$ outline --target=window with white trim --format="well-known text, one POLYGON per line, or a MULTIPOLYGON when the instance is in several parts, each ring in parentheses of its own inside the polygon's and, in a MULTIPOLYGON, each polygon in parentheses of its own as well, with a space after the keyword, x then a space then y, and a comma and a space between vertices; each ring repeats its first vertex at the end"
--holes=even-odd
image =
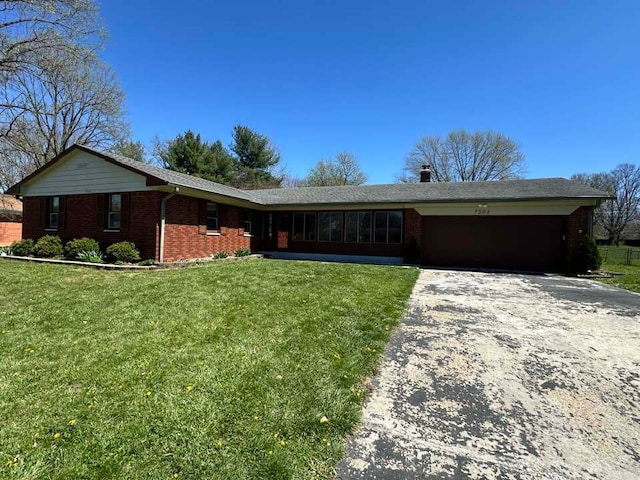
POLYGON ((108 197, 107 220, 107 229, 119 230, 121 228, 122 214, 122 194, 110 194, 108 197))
POLYGON ((56 196, 54 197, 49 197, 47 203, 47 215, 46 228, 51 229, 59 229, 60 203, 60 197, 56 196))
POLYGON ((245 234, 250 235, 252 232, 252 211, 250 210, 245 209, 244 212, 243 225, 245 234))
POLYGON ((218 232, 219 228, 218 213, 218 204, 214 202, 207 202, 207 206, 206 223, 208 232, 218 232))

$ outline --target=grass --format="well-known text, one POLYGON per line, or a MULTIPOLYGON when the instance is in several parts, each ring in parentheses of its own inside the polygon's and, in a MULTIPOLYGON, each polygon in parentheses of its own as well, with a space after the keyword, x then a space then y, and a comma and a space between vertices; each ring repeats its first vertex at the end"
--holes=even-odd
POLYGON ((604 283, 628 290, 640 293, 640 265, 624 265, 613 263, 603 263, 601 270, 608 272, 621 274, 619 275, 615 275, 611 278, 607 278, 597 279, 604 283))
POLYGON ((601 246, 599 249, 603 262, 601 269, 603 271, 620 274, 608 279, 598 279, 603 282, 617 287, 640 293, 640 248, 624 246, 601 246), (629 258, 628 253, 630 249, 632 250, 631 259, 631 265, 626 264, 629 258))
POLYGON ((333 478, 333 470, 343 453, 343 440, 358 424, 367 376, 373 374, 391 329, 401 316, 418 271, 412 269, 372 266, 259 260, 154 272, 118 272, 63 266, 4 261, 0 262, 0 462, 0 477, 25 479, 174 478, 242 479, 333 478))

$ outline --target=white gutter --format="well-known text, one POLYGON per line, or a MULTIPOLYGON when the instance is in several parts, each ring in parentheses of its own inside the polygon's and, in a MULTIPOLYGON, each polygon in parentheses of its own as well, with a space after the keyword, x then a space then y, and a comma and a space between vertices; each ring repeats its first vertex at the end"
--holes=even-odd
POLYGON ((161 203, 160 220, 159 243, 159 261, 161 264, 164 260, 164 252, 165 230, 166 204, 168 200, 177 195, 179 191, 179 187, 174 186, 174 192, 162 198, 161 203))

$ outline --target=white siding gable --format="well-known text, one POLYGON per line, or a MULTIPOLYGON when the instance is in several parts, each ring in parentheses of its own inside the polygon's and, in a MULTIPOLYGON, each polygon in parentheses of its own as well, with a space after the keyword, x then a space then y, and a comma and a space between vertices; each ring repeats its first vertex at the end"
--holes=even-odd
POLYGON ((93 154, 82 151, 76 151, 70 153, 64 158, 32 179, 21 187, 21 193, 25 196, 36 196, 99 193, 120 192, 149 190, 152 188, 146 186, 146 178, 142 175, 138 174, 127 169, 113 164, 93 154))

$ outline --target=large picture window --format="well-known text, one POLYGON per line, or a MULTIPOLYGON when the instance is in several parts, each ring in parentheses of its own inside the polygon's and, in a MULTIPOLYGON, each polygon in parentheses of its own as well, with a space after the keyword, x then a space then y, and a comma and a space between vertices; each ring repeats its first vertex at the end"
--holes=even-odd
POLYGON ((318 215, 318 240, 322 242, 343 242, 343 212, 320 212, 318 215))
POLYGON ((386 211, 382 212, 378 211, 374 215, 375 224, 374 229, 374 243, 400 243, 402 234, 402 213, 399 211, 386 211))
POLYGON ((54 196, 56 197, 49 197, 47 203, 47 213, 46 228, 51 229, 59 229, 60 211, 60 197, 54 196))
POLYGON ((351 243, 371 243, 372 225, 372 212, 345 212, 345 241, 351 243))
POLYGON ((299 212, 294 214, 293 219, 293 241, 316 241, 316 214, 311 212, 299 212))
POLYGON ((117 230, 121 228, 122 201, 122 196, 119 194, 112 194, 108 196, 108 199, 107 228, 117 230))

